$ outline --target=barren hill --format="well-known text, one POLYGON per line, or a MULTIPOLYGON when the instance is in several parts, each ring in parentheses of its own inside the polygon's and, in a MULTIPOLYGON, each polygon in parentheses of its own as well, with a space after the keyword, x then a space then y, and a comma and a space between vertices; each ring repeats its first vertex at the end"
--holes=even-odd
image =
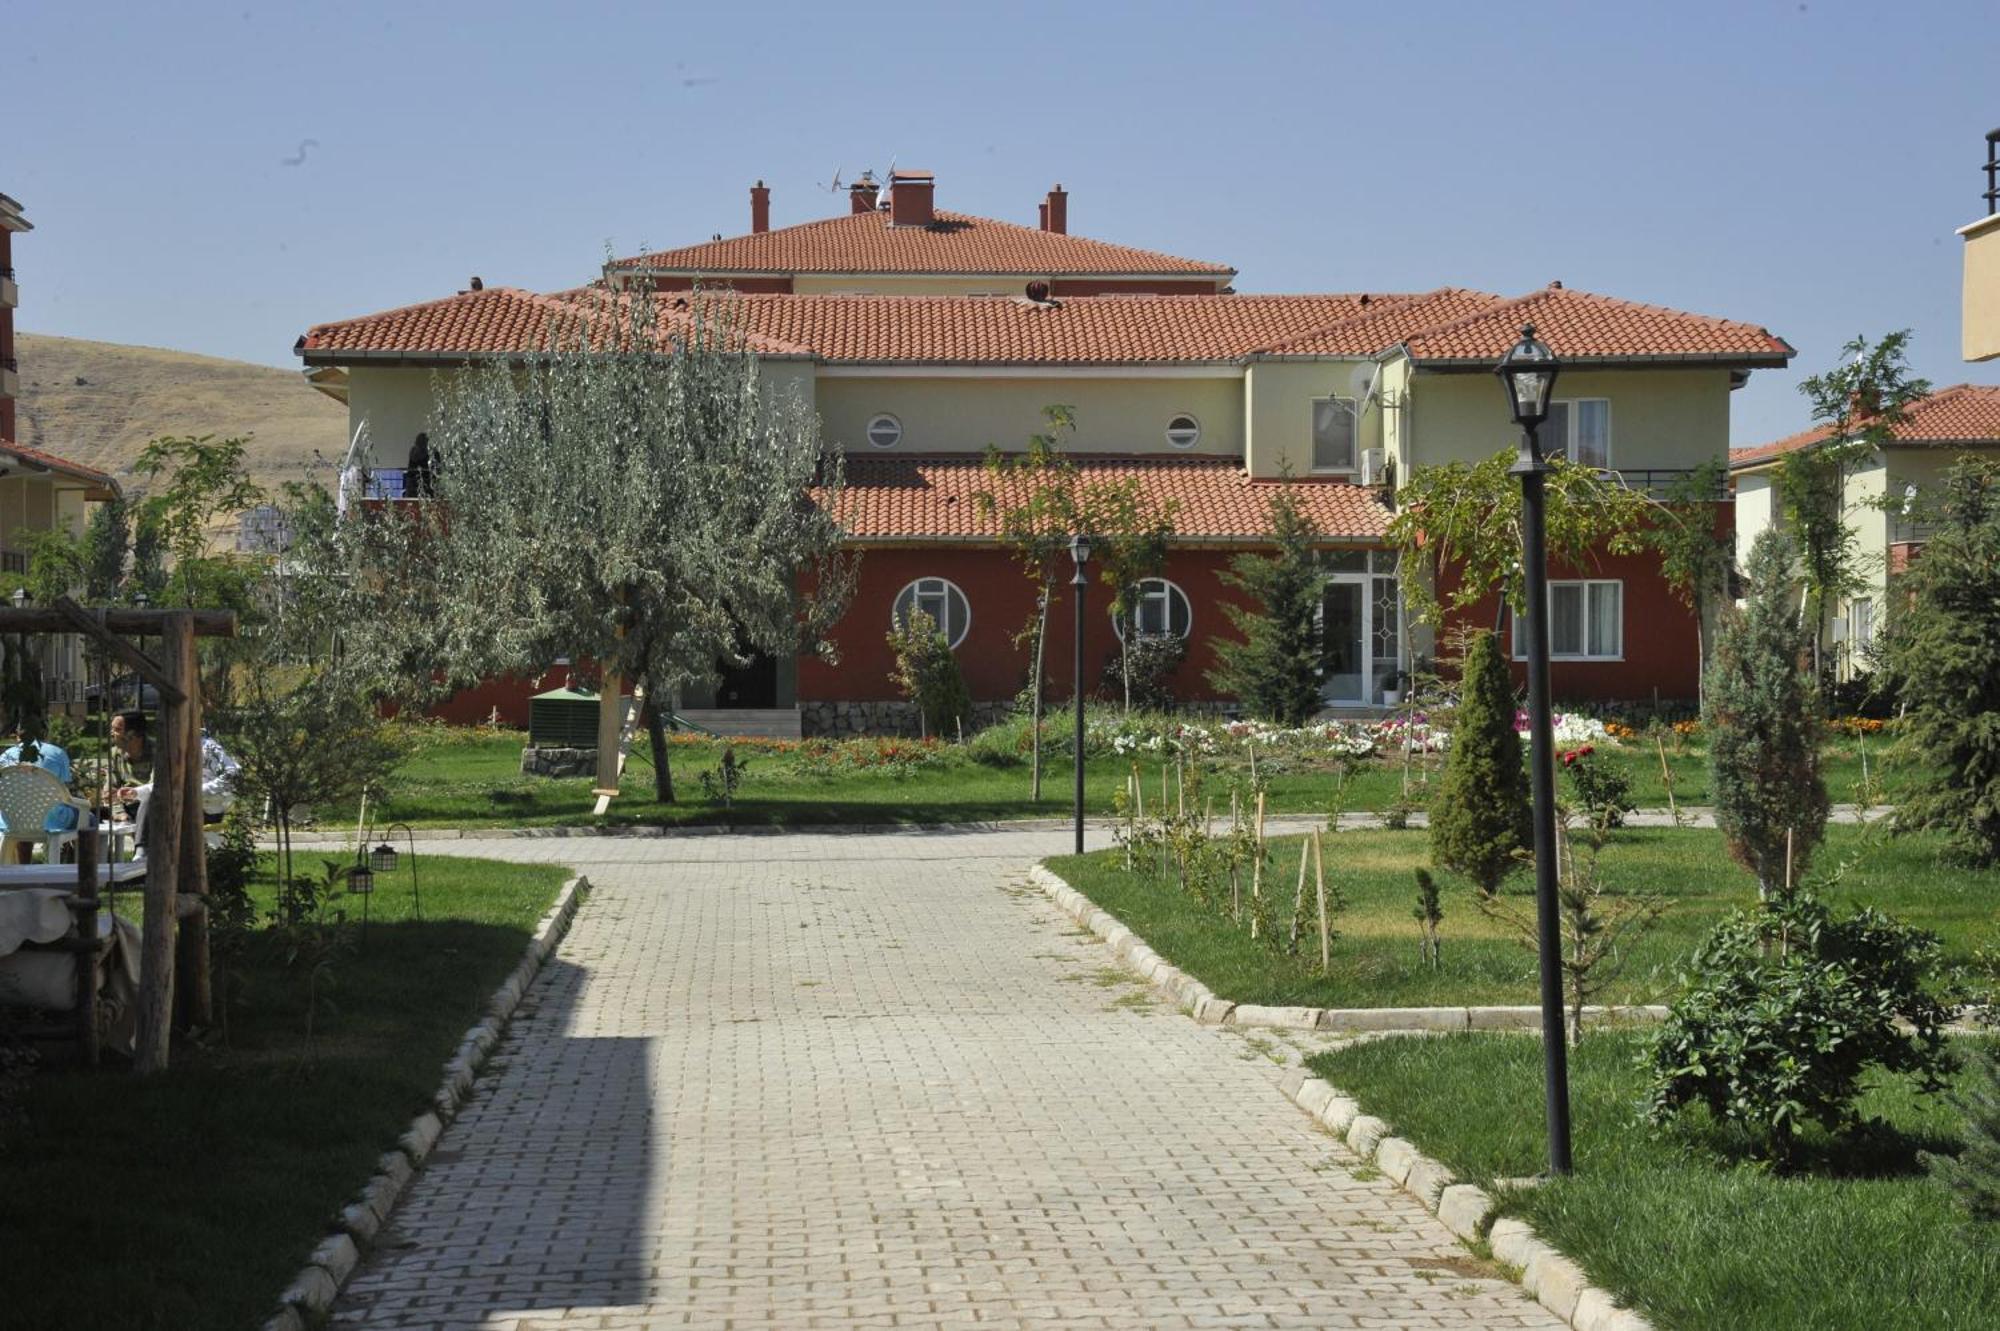
POLYGON ((251 476, 266 488, 306 476, 316 457, 336 465, 346 448, 347 409, 309 387, 297 372, 170 350, 22 333, 17 338, 21 394, 18 405, 18 442, 105 470, 129 485, 132 461, 150 439, 163 435, 253 435, 247 454, 251 476))

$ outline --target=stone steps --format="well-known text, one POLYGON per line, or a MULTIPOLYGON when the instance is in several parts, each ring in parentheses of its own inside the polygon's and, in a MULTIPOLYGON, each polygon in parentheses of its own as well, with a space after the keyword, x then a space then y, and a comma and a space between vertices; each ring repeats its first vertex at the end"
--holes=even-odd
POLYGON ((766 709, 682 709, 676 715, 693 726, 730 738, 764 738, 797 739, 802 735, 800 715, 797 707, 766 709))

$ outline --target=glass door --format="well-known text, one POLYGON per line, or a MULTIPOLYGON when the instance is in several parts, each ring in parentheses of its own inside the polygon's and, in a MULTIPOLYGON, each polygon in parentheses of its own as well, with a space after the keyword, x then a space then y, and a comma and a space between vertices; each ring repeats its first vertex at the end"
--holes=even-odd
POLYGON ((1323 694, 1330 703, 1359 703, 1367 701, 1366 578, 1352 580, 1332 579, 1325 584, 1322 603, 1323 694))

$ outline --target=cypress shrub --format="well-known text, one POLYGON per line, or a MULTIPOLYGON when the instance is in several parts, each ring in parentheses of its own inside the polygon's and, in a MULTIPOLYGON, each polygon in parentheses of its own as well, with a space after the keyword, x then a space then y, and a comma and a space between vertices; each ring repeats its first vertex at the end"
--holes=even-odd
POLYGON ((1511 681, 1495 635, 1483 630, 1468 638, 1459 704, 1453 724, 1443 783, 1431 815, 1432 863, 1468 877, 1490 896, 1518 863, 1518 855, 1531 840, 1530 802, 1521 741, 1514 728, 1516 707, 1511 681))

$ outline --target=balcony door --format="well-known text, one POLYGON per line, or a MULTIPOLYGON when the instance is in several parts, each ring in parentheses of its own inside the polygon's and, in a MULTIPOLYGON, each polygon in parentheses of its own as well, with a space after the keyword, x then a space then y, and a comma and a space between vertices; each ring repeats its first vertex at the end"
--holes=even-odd
POLYGON ((1335 577, 1327 582, 1322 593, 1321 621, 1323 662, 1322 691, 1327 702, 1357 704, 1368 699, 1367 618, 1367 579, 1363 577, 1335 577))

